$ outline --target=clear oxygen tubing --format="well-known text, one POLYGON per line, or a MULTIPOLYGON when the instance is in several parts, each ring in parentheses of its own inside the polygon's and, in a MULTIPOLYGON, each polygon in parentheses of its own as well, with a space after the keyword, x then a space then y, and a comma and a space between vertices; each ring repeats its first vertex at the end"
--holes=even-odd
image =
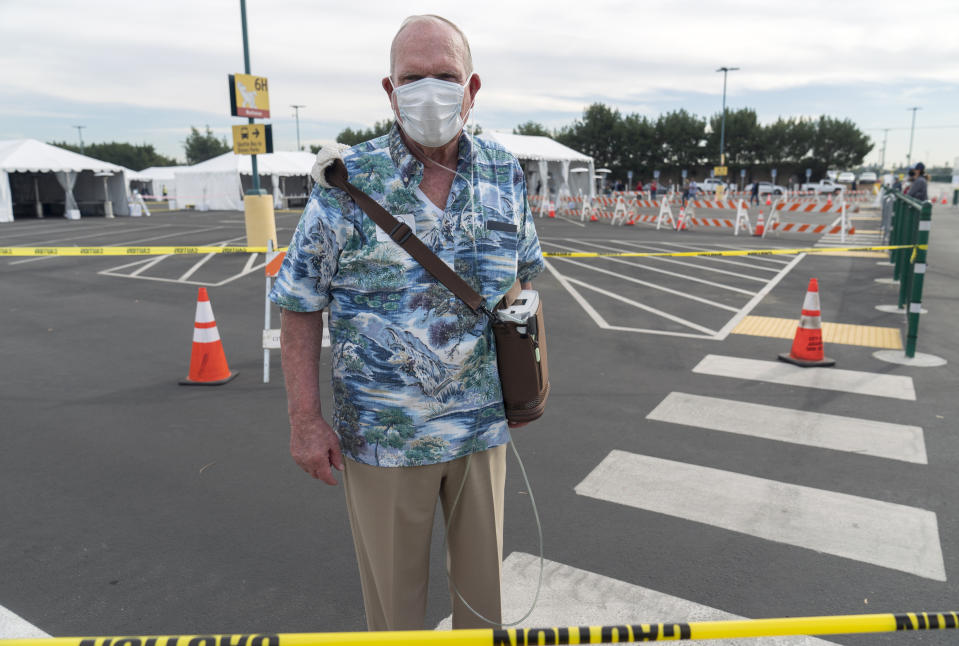
MULTIPOLYGON (((447 560, 447 574, 450 579, 450 584, 460 601, 480 620, 492 626, 503 627, 517 626, 528 618, 534 611, 541 593, 545 563, 542 525, 532 488, 523 462, 509 432, 511 447, 521 471, 526 489, 529 493, 531 505, 537 529, 539 548, 539 558, 540 564, 536 591, 530 607, 522 617, 512 622, 497 623, 484 616, 471 606, 456 587, 449 572, 449 564, 447 560)), ((422 163, 439 167, 467 181, 470 191, 470 205, 472 212, 476 213, 474 197, 475 193, 475 163, 470 163, 470 178, 427 157, 418 143, 410 140, 411 150, 415 148, 416 156, 422 163)), ((452 522, 468 476, 471 464, 471 455, 468 456, 463 478, 450 510, 445 528, 444 545, 448 549, 446 545, 452 522)), ((474 106, 471 106, 468 120, 471 128, 470 136, 475 138, 474 106)), ((473 258, 476 259, 475 237, 471 236, 474 246, 473 258)), ((485 212, 482 212, 483 224, 485 228, 485 212)))
MULTIPOLYGON (((538 602, 542 587, 544 568, 544 547, 542 526, 535 499, 524 464, 512 439, 511 433, 508 430, 511 448, 520 468, 525 486, 529 494, 532 509, 537 528, 539 548, 539 559, 540 565, 537 585, 535 595, 528 611, 520 618, 512 622, 499 623, 491 620, 481 614, 470 605, 456 587, 449 572, 449 562, 447 558, 447 573, 451 586, 459 599, 476 617, 488 624, 502 628, 516 626, 526 620, 533 612, 538 602)), ((463 477, 447 519, 444 538, 444 547, 446 547, 447 540, 457 506, 466 483, 471 464, 471 455, 468 455, 463 477)))

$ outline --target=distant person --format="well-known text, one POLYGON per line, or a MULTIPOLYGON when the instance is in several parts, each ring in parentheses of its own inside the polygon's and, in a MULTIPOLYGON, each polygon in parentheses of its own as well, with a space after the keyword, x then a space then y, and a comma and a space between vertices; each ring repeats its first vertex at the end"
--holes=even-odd
POLYGON ((636 185, 634 190, 638 193, 639 193, 643 192, 644 186, 643 188, 643 184, 641 180, 639 180, 636 185))
POLYGON ((655 200, 657 196, 657 192, 658 188, 656 179, 653 179, 650 184, 650 188, 649 188, 651 195, 651 199, 655 200))
POLYGON ((759 197, 759 181, 753 181, 751 188, 750 201, 749 200, 750 207, 754 202, 758 206, 760 202, 759 197))
POLYGON ((851 184, 851 191, 855 192, 857 189, 857 182, 854 178, 851 184))
POLYGON ((928 184, 924 172, 924 165, 921 161, 910 168, 909 175, 911 182, 908 190, 907 195, 921 201, 928 201, 928 184))
POLYGON ((903 174, 898 174, 895 179, 892 185, 892 189, 897 192, 902 192, 903 188, 902 184, 903 174))
POLYGON ((697 190, 697 186, 694 179, 691 175, 687 184, 686 189, 683 194, 682 204, 684 209, 690 199, 695 199, 695 194, 697 190))

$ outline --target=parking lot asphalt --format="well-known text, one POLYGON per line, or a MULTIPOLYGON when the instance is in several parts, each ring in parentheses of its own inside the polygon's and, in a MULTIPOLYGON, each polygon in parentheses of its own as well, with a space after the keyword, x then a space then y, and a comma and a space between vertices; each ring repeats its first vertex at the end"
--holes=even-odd
MULTIPOLYGON (((959 450, 956 433, 959 348, 956 334, 959 218, 953 209, 935 213, 918 350, 947 359, 943 367, 915 368, 879 361, 870 347, 832 343, 825 352, 861 383, 894 376, 911 382, 916 399, 774 382, 767 372, 722 374, 714 357, 774 362, 790 341, 734 333, 743 316, 798 318, 809 278, 818 278, 824 321, 905 329, 903 317, 874 309, 895 300, 895 287, 875 281, 892 273, 875 259, 809 255, 680 259, 548 259, 550 268, 536 282, 548 311, 552 392, 546 416, 514 434, 538 503, 551 570, 541 623, 566 626, 565 616, 600 617, 611 600, 560 591, 555 583, 571 571, 696 604, 697 611, 762 617, 953 609, 959 594, 959 513, 953 503, 959 450), (822 415, 789 437, 769 437, 764 429, 747 430, 759 410, 788 426, 797 412, 822 415), (665 404, 677 400, 702 402, 697 421, 671 421, 665 404), (895 455, 897 438, 918 436, 926 458, 912 462, 895 455), (808 439, 813 425, 831 441, 849 441, 864 426, 867 444, 838 449, 808 439), (892 456, 876 456, 886 440, 869 438, 870 425, 886 424, 892 456), (660 492, 652 484, 668 481, 670 473, 684 474, 660 492), (732 430, 719 428, 722 415, 733 415, 732 430), (695 483, 716 483, 711 492, 694 489, 695 483)), ((342 492, 307 478, 289 458, 284 388, 276 351, 269 384, 262 383, 263 258, 231 256, 203 258, 0 258, 2 449, 0 453, 0 605, 51 635, 232 633, 362 630, 366 624, 342 492), (240 377, 220 388, 179 387, 188 369, 197 288, 207 285, 228 361, 240 377)), ((242 213, 173 213, 138 219, 15 222, 0 229, 0 245, 233 244, 244 237, 242 213)), ((536 221, 544 251, 809 248, 820 236, 734 237, 728 228, 679 232, 544 218, 536 221)), ((539 551, 526 487, 512 463, 506 484, 506 565, 539 551)), ((428 626, 437 624, 449 613, 439 524, 433 551, 428 626)), ((508 567, 506 619, 517 617, 532 596, 536 581, 508 567)), ((950 634, 834 638, 844 644, 952 643, 950 634)), ((689 617, 657 616, 665 606, 639 606, 618 621, 685 620, 689 617)), ((288 240, 299 216, 281 212, 276 221, 281 244, 288 240)))

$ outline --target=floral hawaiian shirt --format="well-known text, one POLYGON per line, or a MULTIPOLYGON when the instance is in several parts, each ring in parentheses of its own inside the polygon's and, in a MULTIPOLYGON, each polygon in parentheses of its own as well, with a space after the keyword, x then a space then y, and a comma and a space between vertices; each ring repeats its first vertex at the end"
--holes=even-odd
MULTIPOLYGON (((508 442, 508 434, 491 328, 484 315, 476 315, 379 229, 342 191, 316 186, 301 218, 269 298, 283 309, 301 312, 319 311, 329 306, 334 410, 333 424, 345 454, 356 461, 376 466, 413 466, 444 462, 508 442)), ((545 268, 528 201, 524 176, 517 159, 498 144, 461 134, 456 173, 445 210, 433 205, 419 188, 424 166, 409 153, 395 124, 389 134, 355 146, 342 155, 352 182, 413 229, 416 235, 484 297, 491 310, 517 278, 528 282, 545 268)))

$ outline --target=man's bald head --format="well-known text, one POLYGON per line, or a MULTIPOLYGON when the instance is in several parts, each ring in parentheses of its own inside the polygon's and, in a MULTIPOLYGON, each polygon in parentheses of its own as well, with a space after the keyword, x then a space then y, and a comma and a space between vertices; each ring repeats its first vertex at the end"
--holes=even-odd
POLYGON ((410 16, 403 21, 392 41, 390 52, 390 75, 395 76, 397 54, 399 49, 408 45, 410 40, 417 37, 417 32, 432 28, 448 32, 449 47, 454 50, 461 61, 467 77, 473 73, 473 66, 471 53, 467 37, 459 27, 449 20, 437 15, 429 14, 410 16))

